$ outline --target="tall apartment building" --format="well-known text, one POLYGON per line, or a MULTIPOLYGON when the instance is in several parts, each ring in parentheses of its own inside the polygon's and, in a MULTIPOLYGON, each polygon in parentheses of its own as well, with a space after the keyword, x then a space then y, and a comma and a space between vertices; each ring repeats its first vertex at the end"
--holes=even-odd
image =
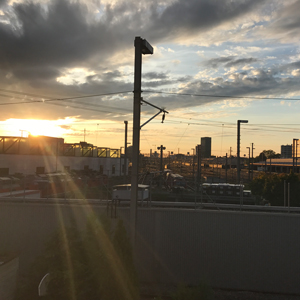
POLYGON ((292 158, 292 145, 281 145, 281 158, 292 158))
POLYGON ((211 137, 201 137, 201 154, 202 158, 210 158, 211 156, 211 137))
POLYGON ((298 139, 293 139, 292 152, 292 157, 296 157, 299 158, 300 156, 300 140, 298 139))

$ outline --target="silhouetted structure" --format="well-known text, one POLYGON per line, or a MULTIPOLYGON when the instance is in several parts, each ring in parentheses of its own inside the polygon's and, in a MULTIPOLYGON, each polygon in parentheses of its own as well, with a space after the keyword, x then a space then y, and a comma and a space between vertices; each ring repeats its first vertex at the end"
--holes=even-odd
POLYGON ((281 158, 292 158, 292 145, 281 145, 281 158))
POLYGON ((204 158, 210 158, 211 156, 211 137, 201 137, 201 157, 204 158))

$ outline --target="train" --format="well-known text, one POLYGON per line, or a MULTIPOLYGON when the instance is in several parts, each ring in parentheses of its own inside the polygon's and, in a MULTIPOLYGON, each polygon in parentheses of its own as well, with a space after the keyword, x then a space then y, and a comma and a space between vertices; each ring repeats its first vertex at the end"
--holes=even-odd
POLYGON ((203 191, 205 194, 210 195, 231 196, 236 196, 240 197, 241 196, 241 192, 243 192, 243 197, 251 197, 252 195, 251 191, 249 190, 244 190, 244 185, 240 184, 217 183, 203 183, 202 185, 203 191))
POLYGON ((171 170, 167 169, 165 170, 164 171, 164 180, 166 188, 172 190, 172 191, 180 189, 184 189, 187 188, 187 183, 185 179, 182 175, 178 174, 174 174, 171 170))

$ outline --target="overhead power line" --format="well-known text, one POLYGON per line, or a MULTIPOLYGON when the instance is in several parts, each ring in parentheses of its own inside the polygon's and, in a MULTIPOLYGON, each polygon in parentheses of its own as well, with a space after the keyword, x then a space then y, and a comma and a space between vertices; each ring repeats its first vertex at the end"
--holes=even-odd
POLYGON ((147 90, 142 91, 145 93, 152 93, 172 95, 185 96, 205 97, 220 98, 242 99, 246 99, 259 100, 281 100, 296 101, 300 101, 300 99, 298 98, 294 98, 274 97, 267 97, 247 96, 241 96, 223 95, 203 94, 184 93, 172 92, 155 91, 147 90))
MULTIPOLYGON (((105 96, 129 93, 133 91, 125 91, 121 92, 107 93, 90 95, 78 96, 62 98, 51 98, 40 96, 35 96, 33 97, 47 98, 44 100, 34 100, 18 102, 12 102, 14 103, 8 102, 4 103, 0 103, 0 105, 10 105, 21 104, 38 103, 42 103, 56 101, 64 101, 71 100, 88 98, 105 96)), ((18 93, 19 95, 19 91, 14 93, 18 93)), ((24 95, 28 95, 30 94, 25 94, 24 92, 24 95)))
MULTIPOLYGON (((0 91, 5 91, 3 92, 10 93, 20 95, 33 97, 37 98, 41 98, 44 100, 36 100, 32 99, 32 100, 18 102, 0 103, 0 105, 26 104, 37 103, 44 103, 59 106, 64 106, 65 108, 65 105, 58 103, 53 103, 56 101, 65 101, 72 104, 68 104, 68 107, 77 109, 88 110, 98 112, 112 113, 112 111, 104 110, 98 110, 80 106, 76 106, 70 101, 73 100, 82 99, 87 98, 105 96, 110 95, 114 95, 124 93, 128 93, 131 91, 120 92, 114 93, 110 93, 91 95, 78 96, 63 98, 53 98, 47 97, 40 95, 28 93, 13 91, 4 89, 0 89, 0 91)), ((77 102, 77 104, 81 104, 85 106, 90 106, 98 108, 102 108, 102 107, 110 109, 114 109, 131 112, 131 110, 123 108, 117 107, 107 106, 107 105, 87 103, 77 102)), ((12 96, 1 94, 0 93, 0 97, 10 97, 12 96)), ((14 98, 23 99, 22 97, 18 96, 14 96, 14 98)))

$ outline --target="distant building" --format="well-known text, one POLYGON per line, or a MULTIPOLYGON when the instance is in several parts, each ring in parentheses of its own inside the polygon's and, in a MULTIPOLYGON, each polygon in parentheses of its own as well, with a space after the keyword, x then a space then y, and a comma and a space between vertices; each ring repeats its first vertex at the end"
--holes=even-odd
POLYGON ((121 158, 120 149, 114 149, 103 147, 97 147, 91 144, 85 142, 73 143, 64 143, 64 139, 44 136, 12 137, 0 136, 0 176, 9 176, 17 173, 21 173, 26 175, 31 174, 39 174, 57 172, 61 172, 73 170, 83 170, 87 171, 92 170, 108 176, 121 176, 124 172, 124 158, 121 158))
POLYGON ((281 145, 281 158, 292 158, 292 145, 281 145))
POLYGON ((299 139, 293 139, 292 150, 292 155, 291 157, 295 158, 299 158, 300 156, 300 145, 299 141, 300 141, 299 139))
POLYGON ((202 158, 210 158, 211 156, 211 137, 201 137, 201 154, 202 158))
POLYGON ((293 162, 293 158, 273 158, 271 159, 267 159, 267 160, 254 163, 254 170, 269 172, 284 173, 289 173, 292 171, 295 173, 299 173, 300 169, 299 162, 298 162, 294 160, 293 162))

